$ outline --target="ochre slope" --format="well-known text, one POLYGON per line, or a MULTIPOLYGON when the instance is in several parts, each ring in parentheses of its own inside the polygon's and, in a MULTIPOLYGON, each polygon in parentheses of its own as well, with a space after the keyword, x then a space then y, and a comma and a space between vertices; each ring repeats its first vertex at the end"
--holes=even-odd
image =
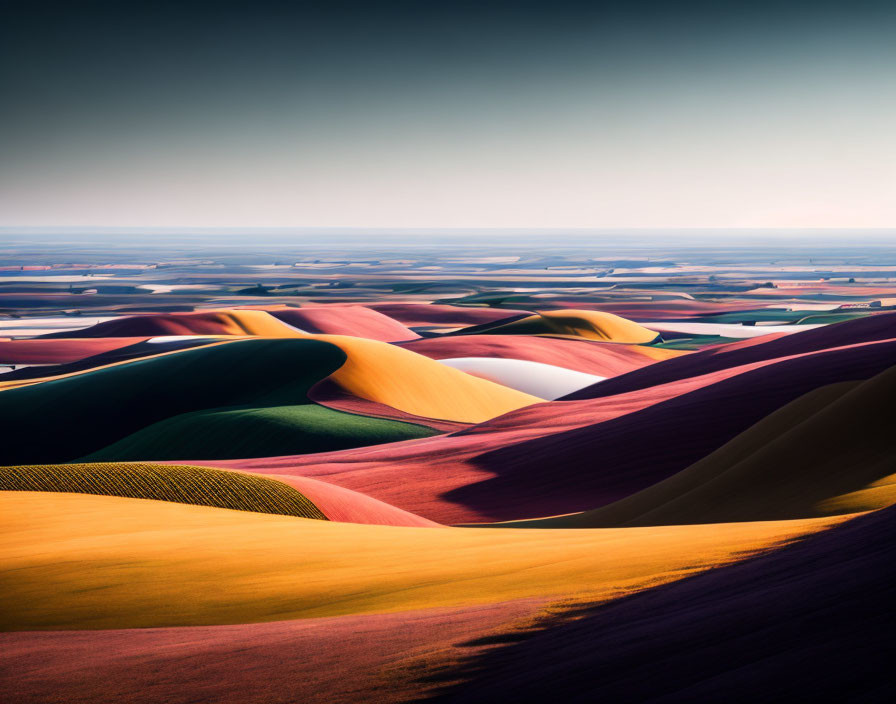
MULTIPOLYGON (((388 343, 344 335, 320 335, 291 331, 286 337, 298 338, 294 340, 261 339, 229 342, 226 346, 237 344, 328 344, 345 356, 345 362, 330 375, 324 374, 317 381, 327 377, 341 389, 351 395, 388 406, 413 416, 466 423, 475 423, 544 400, 447 367, 429 358, 388 343)), ((10 381, 5 387, 34 386, 57 377, 10 381)), ((89 374, 120 374, 124 372, 112 372, 111 368, 131 368, 130 364, 115 364, 89 370, 89 374)), ((247 366, 258 364, 248 359, 234 362, 235 367, 241 375, 247 366)), ((86 383, 87 373, 77 372, 60 378, 83 380, 74 383, 86 383)), ((264 368, 258 368, 252 373, 264 373, 264 368)), ((261 311, 237 311, 241 313, 255 313, 261 311)), ((281 372, 290 372, 287 365, 281 372)), ((178 354, 192 354, 189 350, 178 354)), ((223 346, 220 342, 211 345, 223 346)))
MULTIPOLYGON (((875 343, 809 354, 748 369, 739 374, 627 414, 488 450, 475 456, 475 465, 493 476, 487 480, 443 494, 445 499, 474 506, 503 499, 505 506, 525 493, 540 498, 542 516, 592 509, 617 501, 664 480, 700 460, 781 407, 816 388, 841 381, 869 379, 893 365, 896 341, 875 343), (589 498, 594 501, 590 507, 571 508, 574 504, 589 498), (563 493, 563 501, 552 501, 563 493)), ((594 399, 595 406, 599 409, 609 399, 594 399)), ((535 518, 536 514, 517 518, 535 518)))
POLYGON ((313 339, 337 346, 346 354, 347 361, 328 378, 346 391, 358 397, 389 406, 420 417, 471 423, 481 422, 502 414, 544 400, 447 367, 422 355, 386 343, 347 336, 317 335, 313 339))
POLYGON ((435 359, 440 359, 472 356, 517 359, 550 364, 581 372, 610 377, 640 368, 656 361, 651 355, 655 349, 638 345, 629 345, 605 343, 582 339, 572 339, 523 335, 496 335, 482 334, 473 336, 445 336, 421 339, 401 344, 404 348, 435 359))
POLYGON ((466 430, 432 438, 312 456, 259 458, 224 464, 251 471, 311 476, 359 491, 419 515, 447 524, 507 521, 585 511, 620 500, 669 477, 695 463, 781 407, 816 388, 841 381, 868 379, 893 365, 896 340, 808 354, 787 360, 770 360, 606 398, 538 404, 514 411, 466 430), (412 485, 403 479, 413 475, 412 485))
POLYGON ((216 335, 282 337, 298 336, 298 333, 265 311, 245 309, 222 309, 178 313, 138 315, 103 322, 84 329, 48 334, 42 338, 103 337, 138 337, 197 335, 216 335))
POLYGON ((347 335, 388 342, 392 342, 417 339, 419 336, 401 323, 373 309, 359 305, 334 305, 310 306, 299 308, 275 308, 268 311, 270 315, 281 321, 309 333, 347 335))
POLYGON ((896 394, 896 366, 866 381, 848 382, 822 387, 795 400, 734 438, 710 455, 664 481, 606 507, 573 516, 530 522, 532 526, 551 527, 676 524, 744 520, 765 520, 821 516, 878 509, 896 503, 896 441, 891 422, 892 404, 896 394))
POLYGON ((645 586, 672 580, 834 524, 835 519, 717 525, 568 531, 545 530, 439 529, 360 525, 275 516, 147 500, 77 494, 1 492, 0 501, 0 551, 5 608, 0 615, 0 629, 9 630, 140 627, 240 623, 493 602, 542 595, 603 599, 645 586))
POLYGON ((270 474, 266 476, 294 487, 313 502, 329 520, 350 523, 398 526, 440 527, 440 524, 355 491, 309 477, 270 474))
POLYGON ((94 464, 36 465, 0 468, 0 491, 22 491, 65 492, 169 501, 180 503, 326 520, 326 516, 304 495, 289 484, 262 476, 205 467, 140 463, 100 463, 94 464))
POLYGON ((634 344, 643 344, 655 341, 659 334, 625 318, 610 313, 588 310, 567 309, 539 312, 534 315, 503 324, 499 323, 480 330, 489 334, 520 335, 563 335, 610 342, 634 344))
POLYGON ((877 342, 896 338, 896 313, 883 313, 825 326, 797 333, 772 337, 774 328, 770 326, 768 337, 727 344, 703 350, 644 369, 621 375, 609 382, 571 394, 567 399, 580 399, 601 397, 633 391, 742 365, 860 344, 877 342))
POLYGON ((612 602, 574 611, 568 618, 471 659, 464 668, 439 672, 440 680, 464 683, 445 692, 446 696, 426 701, 484 703, 499 701, 628 702, 776 702, 829 701, 884 702, 891 698, 892 666, 892 587, 896 574, 896 509, 885 509, 859 517, 768 554, 648 590, 612 602))

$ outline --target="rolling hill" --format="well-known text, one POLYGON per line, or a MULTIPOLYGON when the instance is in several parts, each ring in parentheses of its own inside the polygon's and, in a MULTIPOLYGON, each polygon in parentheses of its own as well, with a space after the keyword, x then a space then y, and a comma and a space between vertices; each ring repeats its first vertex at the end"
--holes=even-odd
MULTIPOLYGON (((291 436, 290 423, 298 423, 302 431, 292 447, 300 451, 315 429, 334 420, 333 435, 338 441, 331 449, 344 445, 352 435, 351 420, 326 409, 300 411, 294 407, 308 404, 307 389, 345 364, 346 356, 337 346, 316 340, 288 339, 257 339, 214 345, 113 365, 62 378, 0 392, 0 420, 9 435, 0 452, 3 464, 66 462, 92 454, 154 424, 166 420, 185 434, 164 439, 165 457, 184 458, 177 454, 177 442, 184 443, 184 449, 202 446, 204 427, 198 419, 204 418, 220 439, 249 452, 251 435, 240 433, 227 437, 242 413, 257 433, 264 428, 253 451, 264 453, 264 440, 279 439, 281 449, 291 436), (176 417, 200 411, 187 419, 176 417), (80 419, 90 419, 86 428, 80 419), (50 433, 53 442, 44 442, 50 433), (206 416, 200 412, 215 410, 206 416)), ((142 447, 154 446, 152 431, 138 440, 142 447)), ((361 418, 363 433, 382 434, 361 418)), ((104 459, 123 459, 115 454, 104 453, 104 459)), ((409 425, 407 432, 419 432, 409 425)))

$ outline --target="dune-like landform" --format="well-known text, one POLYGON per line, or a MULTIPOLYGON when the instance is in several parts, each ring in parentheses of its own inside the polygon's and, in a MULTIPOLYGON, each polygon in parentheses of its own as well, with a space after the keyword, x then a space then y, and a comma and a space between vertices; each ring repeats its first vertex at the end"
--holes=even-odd
POLYGON ((594 375, 570 370, 553 365, 537 362, 507 358, 471 357, 440 359, 440 363, 467 373, 517 390, 547 400, 554 400, 605 379, 594 375))
POLYGON ((28 704, 357 702, 446 701, 641 701, 888 700, 887 601, 893 569, 889 536, 896 499, 896 443, 890 433, 896 373, 896 247, 866 243, 834 251, 807 242, 794 250, 762 245, 730 249, 659 242, 649 249, 557 234, 545 245, 476 233, 474 246, 383 241, 282 240, 275 249, 185 238, 170 247, 109 249, 51 244, 9 249, 0 281, 0 338, 0 366, 0 394, 0 502, 0 661, 7 699, 28 704))
POLYGON ((48 334, 42 338, 100 337, 137 337, 203 335, 255 336, 270 337, 286 337, 294 335, 295 331, 270 314, 262 310, 233 309, 229 310, 211 310, 179 313, 138 315, 102 322, 87 328, 48 334))
POLYGON ((75 494, 17 491, 0 493, 2 532, 0 561, 4 566, 4 599, 17 607, 0 612, 2 630, 55 630, 227 624, 469 605, 531 597, 573 595, 597 600, 652 583, 664 582, 735 560, 744 554, 832 525, 833 519, 699 526, 569 531, 546 531, 376 526, 322 521, 140 499, 75 494))
POLYGON ((115 350, 141 342, 146 338, 135 337, 68 339, 0 339, 0 364, 18 365, 22 364, 55 365, 71 363, 95 355, 115 350))
POLYGON ((304 495, 288 484, 265 477, 204 467, 139 463, 107 463, 98 464, 35 465, 14 467, 0 467, 0 491, 23 491, 66 492, 158 500, 197 505, 317 519, 327 519, 318 507, 304 495))
MULTIPOLYGON (((485 332, 498 335, 562 335, 611 342, 635 344, 646 344, 654 341, 659 337, 659 333, 644 327, 632 321, 610 313, 596 311, 571 309, 546 311, 508 322, 478 327, 474 332, 485 332)), ((470 328, 461 332, 470 333, 470 328)))
POLYGON ((326 306, 311 306, 299 308, 276 308, 268 311, 271 316, 305 332, 319 334, 347 335, 386 342, 395 342, 416 339, 420 336, 401 323, 376 310, 363 306, 330 305, 326 306))
POLYGON ((503 320, 528 316, 533 314, 529 311, 481 307, 433 304, 405 303, 375 303, 368 307, 402 323, 407 326, 418 327, 434 326, 461 327, 492 323, 503 320))
POLYGON ((355 415, 399 421, 419 425, 446 433, 468 428, 472 425, 467 422, 440 419, 416 415, 381 402, 358 396, 348 390, 331 378, 327 378, 310 388, 308 396, 310 400, 324 407, 355 415))
POLYGON ((221 459, 254 457, 265 454, 316 453, 428 437, 437 432, 427 426, 343 412, 312 403, 198 410, 177 415, 152 424, 81 458, 86 461, 132 461, 144 458, 171 460, 186 457, 221 459))
POLYGON ((400 347, 376 341, 346 336, 319 335, 315 339, 333 344, 344 352, 347 359, 329 378, 347 392, 363 399, 386 405, 416 416, 467 423, 481 422, 502 414, 544 400, 525 393, 467 374, 400 347))
POLYGON ((400 526, 429 527, 439 527, 441 524, 400 509, 361 493, 312 478, 292 475, 276 475, 272 474, 267 476, 295 488, 311 500, 318 509, 331 521, 365 524, 400 526))
POLYGON ((890 427, 888 411, 896 392, 896 365, 864 382, 847 382, 821 387, 773 412, 711 454, 665 480, 603 508, 580 514, 524 523, 544 527, 587 527, 630 525, 659 525, 795 518, 853 513, 883 508, 896 502, 896 475, 893 471, 896 443, 890 427))
POLYGON ((10 434, 0 451, 4 465, 31 462, 63 462, 89 456, 94 460, 181 459, 196 450, 201 455, 250 456, 308 449, 333 449, 376 441, 387 441, 433 434, 428 428, 352 416, 311 404, 306 395, 309 388, 341 367, 347 358, 338 346, 316 340, 287 339, 269 340, 259 339, 213 345, 105 367, 51 381, 0 391, 0 419, 10 434), (88 432, 71 418, 89 418, 95 430, 88 432), (51 431, 53 443, 40 442, 51 431))
POLYGON ((0 491, 36 491, 78 493, 159 500, 229 509, 365 524, 428 527, 437 527, 441 525, 362 494, 314 479, 305 477, 254 474, 211 467, 180 465, 170 463, 114 462, 0 467, 0 491))
POLYGON ((590 390, 586 389, 570 395, 568 399, 580 399, 611 395, 654 386, 689 377, 753 363, 824 350, 892 339, 896 339, 896 313, 871 315, 772 339, 753 340, 715 347, 678 358, 631 375, 620 375, 612 381, 590 390))
MULTIPOLYGON (((57 378, 133 359, 139 359, 179 350, 221 342, 223 338, 207 337, 191 337, 152 338, 148 339, 136 338, 136 342, 81 358, 76 361, 66 363, 28 366, 3 373, 0 377, 0 389, 11 388, 53 378, 57 378)), ((131 338, 97 338, 99 339, 126 340, 131 338)))
POLYGON ((522 519, 584 511, 617 501, 667 478, 695 463, 774 411, 814 389, 839 382, 867 379, 891 367, 896 343, 887 341, 829 350, 720 371, 612 397, 570 402, 543 403, 518 410, 458 433, 405 443, 304 457, 263 458, 234 463, 249 471, 310 475, 366 494, 441 523, 474 523, 522 519), (412 488, 401 481, 411 472, 416 479, 412 488))
MULTIPOLYGON (((621 296, 617 299, 602 300, 597 307, 601 310, 639 322, 661 320, 679 321, 688 320, 712 320, 727 314, 743 312, 751 315, 757 308, 756 302, 723 300, 701 301, 685 298, 653 298, 646 300, 626 300, 626 296, 621 296)), ((577 307, 588 302, 588 297, 581 299, 566 297, 555 302, 564 307, 577 307)))
POLYGON ((820 700, 839 695, 864 701, 887 701, 890 688, 890 605, 896 550, 892 535, 896 525, 896 510, 891 508, 864 516, 762 556, 650 589, 623 599, 572 612, 572 617, 474 657, 457 670, 439 673, 442 681, 462 680, 433 702, 473 702, 557 700, 588 703, 595 700, 645 702, 747 702, 759 693, 776 701, 820 700))
POLYGON ((444 336, 421 339, 402 344, 404 348, 434 359, 444 359, 468 356, 524 360, 552 365, 605 378, 625 373, 654 363, 657 359, 654 354, 662 351, 642 346, 594 342, 589 340, 519 335, 512 336, 480 334, 473 336, 444 336))
POLYGON ((665 479, 709 454, 775 410, 816 388, 836 382, 867 379, 891 367, 896 351, 896 342, 881 342, 805 355, 751 369, 653 405, 605 421, 529 439, 478 454, 473 461, 480 468, 493 474, 492 478, 447 492, 445 498, 461 503, 485 507, 492 497, 503 496, 505 506, 539 491, 541 503, 529 517, 567 513, 585 509, 572 507, 588 497, 594 502, 589 509, 613 502, 665 479), (549 481, 543 476, 545 463, 553 467, 549 481))
POLYGON ((535 612, 543 601, 530 599, 480 605, 383 614, 367 614, 236 625, 130 629, 0 633, 0 657, 8 667, 4 677, 5 693, 20 704, 46 704, 62 691, 68 704, 96 704, 100 702, 128 702, 132 704, 194 704, 197 700, 262 704, 297 701, 325 704, 354 704, 379 698, 400 701, 420 696, 419 682, 389 674, 422 657, 440 659, 453 650, 465 655, 470 649, 456 646, 487 635, 535 612))

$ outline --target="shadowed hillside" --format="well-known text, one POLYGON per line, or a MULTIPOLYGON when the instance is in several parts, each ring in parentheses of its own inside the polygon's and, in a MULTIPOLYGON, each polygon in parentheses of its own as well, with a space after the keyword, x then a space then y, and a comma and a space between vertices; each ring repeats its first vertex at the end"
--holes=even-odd
POLYGON ((460 331, 465 334, 475 332, 502 335, 561 335, 613 342, 639 344, 653 342, 659 334, 627 319, 609 313, 585 310, 555 310, 547 312, 542 312, 505 323, 500 322, 490 325, 481 325, 475 328, 460 331))
MULTIPOLYGON (((700 351, 690 355, 669 360, 649 368, 618 376, 613 381, 578 391, 565 397, 570 400, 603 397, 658 385, 685 378, 752 363, 843 346, 860 344, 896 338, 896 313, 886 313, 867 316, 772 339, 762 338, 700 351)), ((775 335, 774 327, 769 327, 769 335, 775 335)))
POLYGON ((835 384, 814 390, 766 417, 705 458, 669 478, 606 507, 584 513, 527 523, 539 527, 591 527, 633 525, 657 525, 801 518, 871 510, 888 506, 896 501, 896 437, 893 433, 891 409, 896 393, 896 366, 866 381, 835 384))
POLYGON ((846 701, 887 702, 890 688, 891 586, 896 575, 895 508, 855 519, 780 550, 739 564, 725 567, 602 605, 573 611, 574 619, 533 633, 485 640, 504 645, 439 676, 444 680, 466 680, 429 701, 448 704, 503 701, 626 702, 685 702, 825 701, 833 697, 846 701))

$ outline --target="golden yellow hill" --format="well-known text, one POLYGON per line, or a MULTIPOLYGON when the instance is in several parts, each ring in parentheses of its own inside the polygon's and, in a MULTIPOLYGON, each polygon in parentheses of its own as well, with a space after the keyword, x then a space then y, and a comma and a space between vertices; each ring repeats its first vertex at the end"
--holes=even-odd
POLYGON ((243 336, 278 337, 284 337, 303 336, 300 332, 296 331, 265 311, 244 309, 227 309, 223 310, 208 310, 200 313, 204 320, 220 329, 219 334, 243 336))
POLYGON ((896 503, 896 440, 892 426, 892 406, 896 393, 896 366, 867 380, 846 382, 819 387, 780 408, 698 462, 663 481, 609 505, 579 514, 503 524, 518 527, 550 528, 636 526, 821 517, 879 509, 896 503))
POLYGON ((442 364, 427 357, 387 343, 355 337, 332 335, 313 335, 312 339, 328 342, 340 347, 348 357, 344 365, 331 375, 330 379, 353 395, 423 417, 460 422, 478 423, 519 408, 544 401, 540 398, 470 375, 442 364))
POLYGON ((1 492, 0 501, 0 560, 4 599, 0 625, 5 630, 119 628, 252 622, 481 603, 540 595, 600 599, 685 576, 836 523, 838 519, 570 531, 554 530, 433 529, 349 524, 259 514, 149 500, 75 494, 1 492))
POLYGON ((542 312, 501 325, 483 330, 484 333, 493 334, 537 335, 557 335, 620 343, 641 344, 653 342, 659 334, 627 319, 607 312, 571 309, 542 312))
MULTIPOLYGON (((241 310, 227 312, 237 314, 242 323, 248 325, 247 314, 266 316, 283 328, 264 338, 297 338, 327 342, 335 345, 344 351, 348 359, 330 378, 348 392, 361 398, 383 404, 414 415, 443 420, 471 423, 482 422, 516 409, 545 400, 471 375, 442 364, 430 358, 388 343, 350 336, 310 334, 292 330, 262 311, 241 310)), ((140 360, 127 360, 86 370, 50 377, 0 382, 0 391, 73 376, 86 375, 106 368, 132 364, 140 360)), ((183 349, 150 356, 155 357, 180 354, 183 349)), ((210 345, 229 344, 225 341, 212 341, 210 345)))

